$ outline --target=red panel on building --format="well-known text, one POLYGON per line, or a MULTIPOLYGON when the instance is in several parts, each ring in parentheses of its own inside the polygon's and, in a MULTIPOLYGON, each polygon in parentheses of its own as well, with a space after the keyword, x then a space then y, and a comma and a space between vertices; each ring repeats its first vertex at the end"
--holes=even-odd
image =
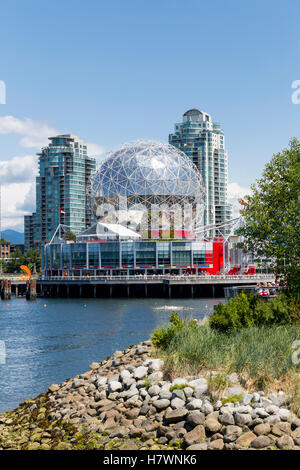
POLYGON ((212 268, 205 269, 210 274, 216 274, 220 273, 223 267, 223 242, 224 242, 223 238, 217 238, 212 242, 213 246, 212 263, 210 261, 208 258, 210 254, 208 252, 206 256, 207 258, 207 264, 214 264, 212 268))

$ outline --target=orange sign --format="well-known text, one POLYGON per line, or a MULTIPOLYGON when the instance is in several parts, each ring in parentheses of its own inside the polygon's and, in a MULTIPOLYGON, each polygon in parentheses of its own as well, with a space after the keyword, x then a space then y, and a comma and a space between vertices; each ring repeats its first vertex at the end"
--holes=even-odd
POLYGON ((21 265, 20 267, 22 271, 24 271, 26 274, 27 275, 21 274, 22 275, 18 278, 20 279, 29 280, 31 275, 31 271, 29 269, 26 265, 21 265))

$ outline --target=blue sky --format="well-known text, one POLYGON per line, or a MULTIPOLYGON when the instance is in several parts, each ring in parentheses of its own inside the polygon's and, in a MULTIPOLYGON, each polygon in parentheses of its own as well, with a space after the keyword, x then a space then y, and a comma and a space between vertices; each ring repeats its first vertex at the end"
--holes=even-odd
POLYGON ((300 137, 300 107, 291 102, 291 83, 300 78, 299 61, 300 42, 299 29, 300 2, 293 0, 268 0, 258 1, 216 0, 212 2, 201 0, 95 0, 53 0, 49 2, 38 0, 13 0, 0 8, 0 79, 6 83, 7 91, 6 105, 0 104, 0 179, 7 188, 7 196, 13 194, 18 183, 21 196, 14 207, 6 206, 6 225, 20 228, 22 213, 33 209, 34 155, 42 141, 53 131, 75 133, 87 141, 108 150, 126 141, 143 138, 167 141, 168 135, 186 110, 193 107, 209 112, 214 120, 223 123, 229 155, 229 182, 237 184, 236 188, 246 188, 259 176, 265 164, 273 154, 286 146, 292 136, 300 137))

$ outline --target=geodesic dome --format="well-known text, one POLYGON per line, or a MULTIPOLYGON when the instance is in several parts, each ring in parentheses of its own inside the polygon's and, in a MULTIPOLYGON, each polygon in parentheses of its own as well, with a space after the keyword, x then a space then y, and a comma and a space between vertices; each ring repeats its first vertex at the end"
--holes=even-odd
MULTIPOLYGON (((203 217, 204 195, 201 176, 196 167, 185 154, 173 146, 151 141, 137 141, 132 143, 128 143, 109 153, 94 177, 91 186, 91 198, 94 215, 98 221, 104 217, 107 221, 111 215, 122 214, 122 219, 119 223, 126 223, 126 212, 128 215, 127 219, 133 218, 138 219, 137 213, 142 211, 149 219, 149 210, 156 214, 160 211, 166 220, 175 224, 178 217, 185 217, 192 226, 199 225, 203 217)), ((157 224, 162 226, 161 217, 159 223, 158 217, 157 224)))

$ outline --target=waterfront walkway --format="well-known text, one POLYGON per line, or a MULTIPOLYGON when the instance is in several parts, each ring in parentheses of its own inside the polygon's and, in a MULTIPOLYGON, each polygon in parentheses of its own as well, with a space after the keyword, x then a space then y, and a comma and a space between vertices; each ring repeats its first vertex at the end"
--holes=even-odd
POLYGON ((175 284, 228 284, 255 284, 261 282, 274 282, 275 278, 273 274, 238 275, 228 275, 226 274, 216 275, 144 275, 130 275, 112 276, 108 275, 88 276, 43 276, 37 278, 37 282, 55 283, 59 282, 66 283, 98 283, 102 284, 113 283, 121 284, 134 283, 166 283, 164 282, 175 284))

